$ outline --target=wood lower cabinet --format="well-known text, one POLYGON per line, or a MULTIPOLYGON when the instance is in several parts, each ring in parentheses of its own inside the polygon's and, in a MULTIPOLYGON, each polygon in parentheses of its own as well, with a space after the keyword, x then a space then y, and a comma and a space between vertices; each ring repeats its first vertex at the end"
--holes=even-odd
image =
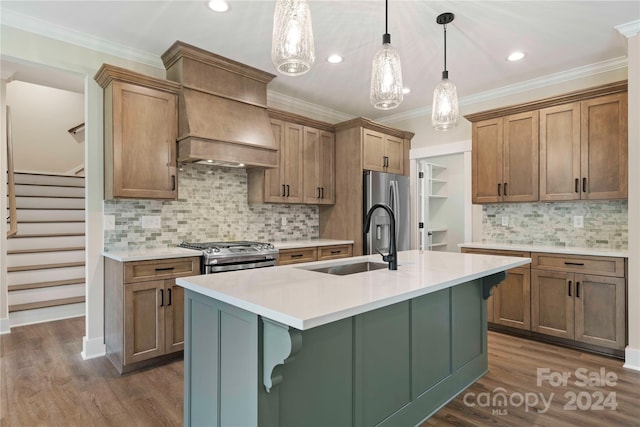
POLYGON ((532 331, 575 341, 581 343, 599 346, 615 350, 623 350, 626 344, 626 284, 624 269, 624 260, 620 258, 565 256, 554 254, 533 254, 533 267, 531 271, 532 301, 532 331), (546 265, 554 269, 539 269, 546 265))
POLYGON ((344 258, 352 256, 353 246, 352 244, 346 244, 342 245, 335 245, 312 247, 307 247, 287 249, 280 249, 278 256, 277 265, 285 265, 308 262, 344 258))
MULTIPOLYGON (((530 267, 526 266, 508 270, 506 279, 497 286, 493 288, 493 294, 487 301, 488 323, 526 330, 530 330, 531 324, 531 284, 530 267)), ((529 252, 497 250, 462 248, 463 253, 505 256, 528 257, 532 256, 529 252)))
POLYGON ((184 342, 184 290, 174 282, 177 277, 200 274, 200 257, 190 257, 147 261, 119 262, 105 258, 105 342, 107 349, 107 356, 121 374, 142 366, 156 358, 183 350, 184 342))
POLYGON ((180 85, 174 82, 153 78, 124 69, 104 64, 94 77, 104 90, 104 199, 125 198, 148 199, 177 199, 177 138, 178 114, 177 110, 180 85))

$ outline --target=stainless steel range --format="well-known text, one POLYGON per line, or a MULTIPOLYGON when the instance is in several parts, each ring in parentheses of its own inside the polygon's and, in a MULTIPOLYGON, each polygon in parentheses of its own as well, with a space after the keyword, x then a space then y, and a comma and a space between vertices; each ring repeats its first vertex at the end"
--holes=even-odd
POLYGON ((184 248, 202 251, 202 255, 201 270, 202 274, 207 274, 228 271, 275 266, 278 254, 278 250, 270 243, 246 241, 234 241, 232 242, 207 242, 201 243, 183 242, 177 246, 184 248))

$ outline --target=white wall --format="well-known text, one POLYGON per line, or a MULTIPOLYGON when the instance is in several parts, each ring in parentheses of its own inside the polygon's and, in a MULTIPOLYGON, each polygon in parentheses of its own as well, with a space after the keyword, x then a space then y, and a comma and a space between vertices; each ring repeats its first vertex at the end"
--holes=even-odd
POLYGON ((84 94, 78 93, 15 80, 7 84, 6 103, 11 108, 14 155, 14 170, 24 172, 56 173, 63 174, 84 164, 84 141, 78 143, 67 130, 84 122, 84 94))
MULTIPOLYGON (((101 254, 103 247, 103 90, 93 79, 101 64, 107 63, 140 72, 151 76, 165 78, 165 69, 143 64, 82 47, 2 25, 1 29, 2 49, 2 58, 36 67, 49 67, 81 76, 85 81, 84 99, 85 133, 85 159, 86 173, 85 177, 86 251, 86 328, 83 344, 82 357, 89 358, 104 355, 103 262, 101 254)), ((6 151, 6 143, 3 139, 0 150, 6 151)), ((2 300, 6 300, 6 289, 1 296, 2 300)))
MULTIPOLYGON (((7 266, 6 262, 7 250, 5 244, 0 244, 0 334, 9 332, 7 274, 7 266)), ((0 129, 3 129, 0 133, 0 170, 4 174, 7 169, 7 154, 6 125, 6 80, 2 79, 0 83, 0 129)), ((7 186, 3 184, 0 187, 0 212, 7 212, 7 186)), ((0 222, 0 242, 6 242, 7 224, 4 220, 0 222)))

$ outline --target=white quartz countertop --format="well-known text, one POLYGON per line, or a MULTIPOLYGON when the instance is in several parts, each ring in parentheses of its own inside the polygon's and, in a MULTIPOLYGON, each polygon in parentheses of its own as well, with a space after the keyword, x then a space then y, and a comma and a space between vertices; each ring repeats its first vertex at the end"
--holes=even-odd
POLYGON ((505 250, 552 253, 572 255, 600 256, 619 257, 628 258, 628 251, 621 249, 595 248, 575 247, 564 247, 537 245, 498 243, 484 242, 461 243, 457 247, 464 248, 482 249, 505 250))
POLYGON ((285 241, 280 241, 272 242, 275 248, 279 249, 294 249, 310 247, 327 246, 351 244, 355 242, 352 240, 345 240, 323 239, 309 239, 305 240, 285 241))
POLYGON ((305 330, 423 295, 529 263, 530 258, 494 256, 413 250, 399 253, 399 266, 397 272, 384 269, 342 276, 307 270, 304 268, 342 265, 360 261, 382 262, 380 255, 373 255, 309 263, 178 278, 176 283, 185 288, 298 329, 305 330))
POLYGON ((138 249, 134 250, 115 250, 102 252, 103 257, 104 256, 120 262, 139 261, 161 259, 200 256, 202 251, 176 247, 170 247, 168 248, 138 249))

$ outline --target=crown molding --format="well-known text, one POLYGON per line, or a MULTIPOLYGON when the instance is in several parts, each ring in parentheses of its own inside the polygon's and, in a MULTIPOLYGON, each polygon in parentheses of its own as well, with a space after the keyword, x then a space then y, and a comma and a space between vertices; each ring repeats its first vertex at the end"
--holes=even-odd
MULTIPOLYGON (((595 75, 611 71, 628 67, 628 57, 619 57, 613 59, 599 62, 579 67, 553 74, 537 78, 491 90, 463 97, 459 99, 459 106, 470 105, 537 89, 548 86, 595 75)), ((420 108, 379 119, 378 122, 385 123, 389 123, 422 117, 431 115, 432 105, 420 108)))
POLYGON ((619 33, 628 38, 632 37, 640 33, 640 20, 635 20, 637 21, 633 21, 623 24, 614 27, 619 33))
POLYGON ((159 68, 164 68, 162 61, 160 56, 101 38, 93 36, 65 27, 42 20, 8 10, 2 10, 2 25, 33 33, 60 41, 129 60, 159 68))
POLYGON ((296 111, 295 113, 311 117, 334 124, 356 118, 354 116, 316 104, 267 89, 267 103, 270 107, 274 107, 278 109, 284 109, 296 111))

